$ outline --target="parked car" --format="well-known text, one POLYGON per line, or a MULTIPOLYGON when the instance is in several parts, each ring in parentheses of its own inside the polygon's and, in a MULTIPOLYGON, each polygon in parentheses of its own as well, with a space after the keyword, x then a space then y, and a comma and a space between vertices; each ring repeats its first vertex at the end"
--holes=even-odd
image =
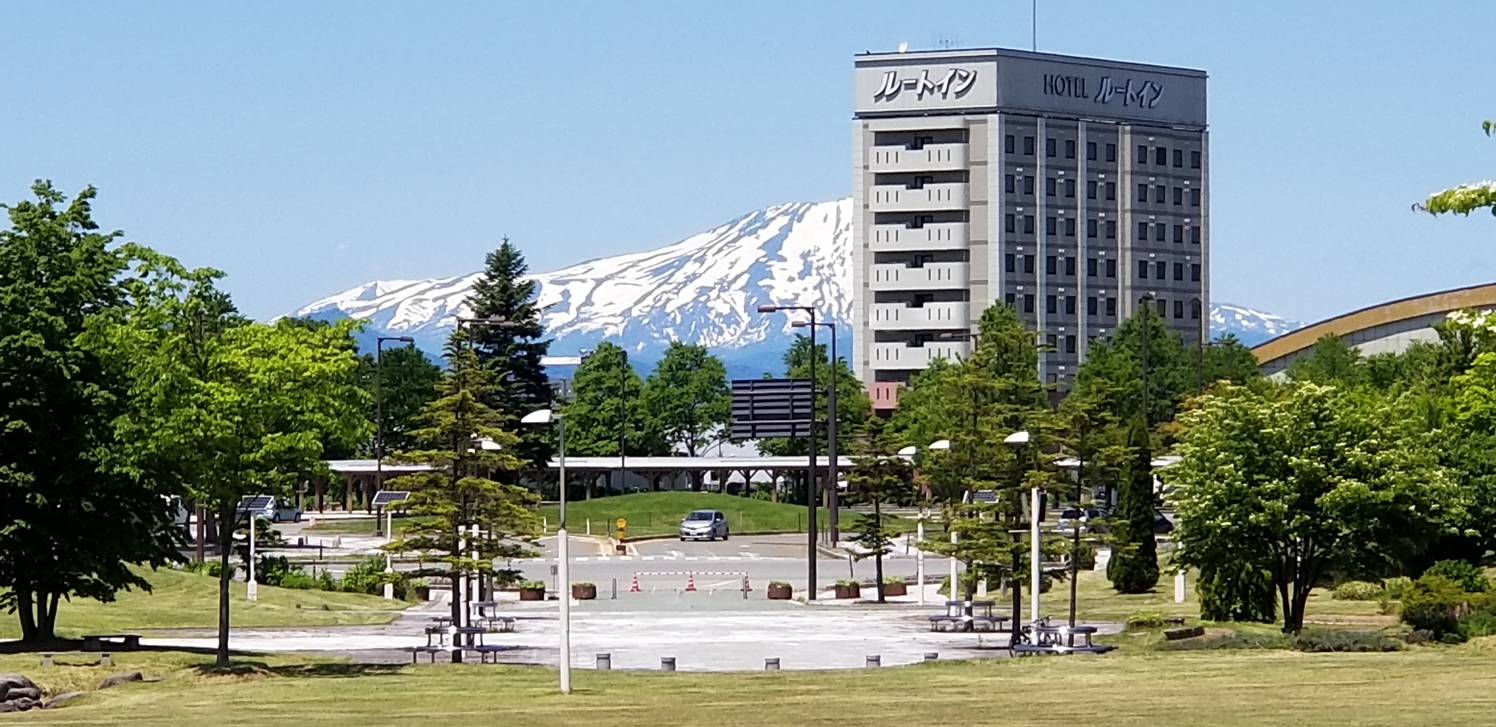
POLYGON ((289 522, 300 522, 303 514, 302 510, 289 503, 279 499, 274 499, 265 507, 252 513, 255 517, 267 519, 274 523, 289 522))
POLYGON ((681 541, 697 539, 715 540, 719 538, 723 540, 729 540, 729 528, 726 517, 722 512, 713 510, 697 510, 691 512, 682 520, 679 531, 679 536, 681 541))
POLYGON ((1074 534, 1077 523, 1081 533, 1105 531, 1104 524, 1096 521, 1102 520, 1111 514, 1107 509, 1099 507, 1090 507, 1083 509, 1071 507, 1062 511, 1057 526, 1057 532, 1065 534, 1074 534))

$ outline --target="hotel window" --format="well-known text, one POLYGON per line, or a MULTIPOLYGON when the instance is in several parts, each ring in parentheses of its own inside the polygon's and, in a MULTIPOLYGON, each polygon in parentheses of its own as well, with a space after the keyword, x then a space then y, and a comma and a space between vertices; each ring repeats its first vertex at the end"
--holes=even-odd
POLYGON ((1160 166, 1166 166, 1168 161, 1167 156, 1167 148, 1160 146, 1155 148, 1155 155, 1154 164, 1160 166))
POLYGON ((1072 335, 1066 335, 1064 341, 1065 346, 1063 351, 1068 354, 1074 354, 1076 351, 1076 336, 1072 335))
POLYGON ((1057 221, 1055 217, 1048 217, 1046 220, 1046 235, 1051 236, 1057 235, 1057 221))
POLYGON ((1016 216, 1013 214, 1005 214, 1005 231, 1008 233, 1016 233, 1016 216))
POLYGON ((1201 280, 1201 274, 1202 268, 1200 264, 1196 263, 1191 264, 1191 281, 1198 282, 1201 280))
POLYGON ((1167 302, 1163 299, 1156 299, 1156 305, 1157 313, 1161 319, 1167 316, 1167 302))
POLYGON ((1025 135, 1023 145, 1023 154, 1027 156, 1033 156, 1035 152, 1035 142, 1034 137, 1025 135))
POLYGON ((1182 300, 1176 300, 1173 302, 1174 312, 1174 319, 1183 319, 1184 315, 1184 308, 1182 300))
POLYGON ((1183 187, 1173 187, 1173 204, 1176 206, 1183 206, 1183 187))
POLYGON ((1065 196, 1068 198, 1075 198, 1076 194, 1076 182, 1074 178, 1067 178, 1064 185, 1065 189, 1065 196))
MULTIPOLYGON (((1046 346, 1049 351, 1057 351, 1057 336, 1054 334, 1048 334, 1046 337, 1046 346)), ((1053 373, 1050 376, 1050 382, 1053 383, 1055 379, 1053 373)))
POLYGON ((1173 266, 1173 279, 1176 281, 1184 281, 1184 263, 1176 262, 1173 266))
POLYGON ((1097 142, 1087 142, 1087 160, 1092 161, 1096 161, 1098 158, 1097 142))
POLYGON ((1145 183, 1141 183, 1137 185, 1136 203, 1141 204, 1148 202, 1148 185, 1145 183))
POLYGON ((1116 182, 1106 182, 1106 201, 1116 201, 1116 182))
POLYGON ((1158 280, 1167 280, 1167 263, 1160 261, 1154 263, 1155 273, 1155 278, 1158 280))
POLYGON ((1145 222, 1139 222, 1137 228, 1137 236, 1140 241, 1146 241, 1148 237, 1149 227, 1149 223, 1145 222))
POLYGON ((1182 225, 1173 225, 1173 235, 1175 243, 1184 243, 1184 229, 1182 225))
POLYGON ((1087 181, 1087 199, 1093 200, 1097 199, 1097 181, 1087 181))
POLYGON ((1046 274, 1051 275, 1056 275, 1058 271, 1058 260, 1056 256, 1051 255, 1046 257, 1046 274))
POLYGON ((1192 151, 1190 154, 1191 163, 1190 164, 1191 168, 1196 169, 1201 168, 1201 151, 1192 151))
POLYGON ((1005 294, 1005 304, 1010 308, 1016 309, 1015 305, 1016 301, 1016 297, 1015 293, 1010 292, 1005 294))
POLYGON ((1098 235, 1098 221, 1094 219, 1087 220, 1087 238, 1096 238, 1098 235))
POLYGON ((1098 274, 1098 261, 1094 258, 1089 258, 1087 261, 1087 277, 1096 277, 1098 274))
POLYGON ((1173 167, 1179 168, 1183 166, 1183 150, 1177 149, 1173 151, 1173 167))
POLYGON ((1115 162, 1117 149, 1116 144, 1108 143, 1105 148, 1105 162, 1115 162))
POLYGON ((1046 295, 1046 313, 1052 315, 1057 314, 1057 298, 1053 295, 1046 295))
POLYGON ((1035 192, 1035 178, 1032 176, 1025 176, 1023 179, 1023 194, 1032 196, 1035 192))
POLYGON ((1005 272, 1010 273, 1016 273, 1016 255, 1012 253, 1007 253, 1004 258, 1005 272))
POLYGON ((1046 139, 1046 156, 1052 158, 1056 156, 1057 152, 1057 143, 1056 139, 1051 137, 1046 139))
POLYGON ((1054 178, 1046 178, 1046 197, 1054 197, 1057 193, 1057 180, 1054 178))
POLYGON ((1025 313, 1034 313, 1034 294, 1025 294, 1023 300, 1025 313))
POLYGON ((1064 144, 1065 148, 1065 158, 1070 159, 1074 159, 1076 155, 1076 142, 1073 140, 1067 139, 1064 144))
POLYGON ((1076 258, 1073 256, 1067 256, 1064 260, 1064 273, 1066 276, 1073 277, 1076 273, 1076 258))
POLYGON ((1087 315, 1092 316, 1096 316, 1098 313, 1098 299, 1093 296, 1087 297, 1087 315))
POLYGON ((1115 317, 1117 313, 1116 308, 1116 298, 1106 298, 1106 317, 1115 317))
POLYGON ((1035 255, 1024 255, 1024 273, 1031 275, 1035 272, 1035 255))
POLYGON ((1160 242, 1164 242, 1166 239, 1166 225, 1162 223, 1158 223, 1154 225, 1155 229, 1155 241, 1160 242))
POLYGON ((1190 230, 1191 238, 1191 242, 1194 244, 1201 244, 1201 228, 1198 226, 1191 226, 1190 230))
POLYGON ((1167 204, 1167 187, 1164 185, 1157 185, 1154 190, 1154 201, 1159 204, 1167 204))
POLYGON ((1201 303, 1199 299, 1194 299, 1191 303, 1191 320, 1199 320, 1201 316, 1201 303))
POLYGON ((1116 239, 1117 235, 1116 230, 1116 222, 1113 220, 1107 220, 1105 226, 1107 239, 1116 239))
POLYGON ((1035 228, 1035 218, 1031 215, 1024 215, 1024 225, 1023 230, 1024 234, 1034 234, 1035 228))
POLYGON ((1117 278, 1117 267, 1115 259, 1106 259, 1106 278, 1117 278))
POLYGON ((1004 181, 1005 191, 1008 194, 1016 194, 1016 179, 1015 175, 1007 174, 1004 181))
POLYGON ((1074 296, 1067 296, 1065 300, 1065 315, 1075 315, 1076 311, 1076 304, 1077 298, 1074 296))
POLYGON ((1140 260, 1137 265, 1138 271, 1137 279, 1145 280, 1148 278, 1149 266, 1147 261, 1140 260))
POLYGON ((1076 219, 1072 217, 1070 218, 1066 218, 1065 223, 1065 235, 1068 237, 1076 237, 1076 219))
POLYGON ((1010 134, 1005 136, 1004 145, 1004 151, 1008 154, 1013 154, 1015 151, 1015 136, 1010 134))
POLYGON ((1136 163, 1140 165, 1146 165, 1148 160, 1148 147, 1145 145, 1138 145, 1137 150, 1137 159, 1136 163))
POLYGON ((1196 207, 1201 206, 1201 190, 1198 188, 1192 188, 1190 191, 1191 206, 1196 207))

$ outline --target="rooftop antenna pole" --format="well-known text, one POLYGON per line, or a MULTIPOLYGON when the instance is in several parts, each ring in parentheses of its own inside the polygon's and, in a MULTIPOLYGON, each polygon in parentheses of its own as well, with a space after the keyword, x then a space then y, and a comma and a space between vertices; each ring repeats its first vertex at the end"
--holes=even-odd
POLYGON ((1031 6, 1031 36, 1032 50, 1037 53, 1037 0, 1033 0, 1031 6))

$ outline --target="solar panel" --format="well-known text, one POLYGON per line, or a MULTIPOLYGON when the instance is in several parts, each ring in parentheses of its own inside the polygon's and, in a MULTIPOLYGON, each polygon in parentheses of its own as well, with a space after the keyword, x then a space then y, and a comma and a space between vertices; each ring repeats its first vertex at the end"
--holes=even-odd
POLYGON ((411 494, 407 491, 394 491, 380 490, 374 496, 372 502, 372 506, 377 507, 383 507, 402 502, 408 499, 411 494))
POLYGON ((257 496, 247 496, 242 498, 237 508, 240 513, 262 510, 270 506, 274 500, 273 496, 263 495, 257 496))
POLYGON ((995 491, 991 490, 981 490, 973 492, 966 493, 966 502, 970 503, 975 502, 990 504, 997 502, 997 497, 995 491))

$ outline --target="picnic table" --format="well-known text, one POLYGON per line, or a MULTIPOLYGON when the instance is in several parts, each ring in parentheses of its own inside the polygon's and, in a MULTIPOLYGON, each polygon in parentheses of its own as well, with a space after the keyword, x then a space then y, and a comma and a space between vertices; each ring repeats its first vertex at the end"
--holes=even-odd
POLYGON ((1072 627, 1065 625, 1054 626, 1042 621, 1026 628, 1031 637, 1029 643, 1012 645, 1015 654, 1034 654, 1105 653, 1114 649, 1112 645, 1098 645, 1093 643, 1092 638, 1097 631, 1096 627, 1080 625, 1072 627))
POLYGON ((141 635, 137 634, 95 634, 82 636, 83 650, 93 652, 102 651, 105 644, 117 645, 126 650, 138 650, 140 646, 141 635))
POLYGON ((931 631, 947 630, 976 631, 979 624, 985 624, 986 630, 997 631, 1009 618, 1005 616, 993 615, 992 610, 996 606, 996 601, 986 600, 961 601, 960 600, 945 601, 946 613, 929 616, 931 631))
POLYGON ((494 601, 479 601, 471 604, 474 613, 470 619, 474 622, 483 622, 490 632, 508 633, 514 631, 515 621, 514 617, 502 616, 497 614, 498 603, 494 601))
POLYGON ((497 664, 497 653, 517 647, 498 645, 489 645, 484 643, 484 635, 490 631, 486 627, 478 626, 455 627, 451 626, 431 626, 426 628, 427 642, 425 646, 411 647, 412 663, 416 662, 420 653, 428 653, 433 663, 437 652, 477 652, 480 656, 480 663, 487 663, 490 655, 497 664), (451 645, 446 642, 448 634, 452 637, 451 645))

